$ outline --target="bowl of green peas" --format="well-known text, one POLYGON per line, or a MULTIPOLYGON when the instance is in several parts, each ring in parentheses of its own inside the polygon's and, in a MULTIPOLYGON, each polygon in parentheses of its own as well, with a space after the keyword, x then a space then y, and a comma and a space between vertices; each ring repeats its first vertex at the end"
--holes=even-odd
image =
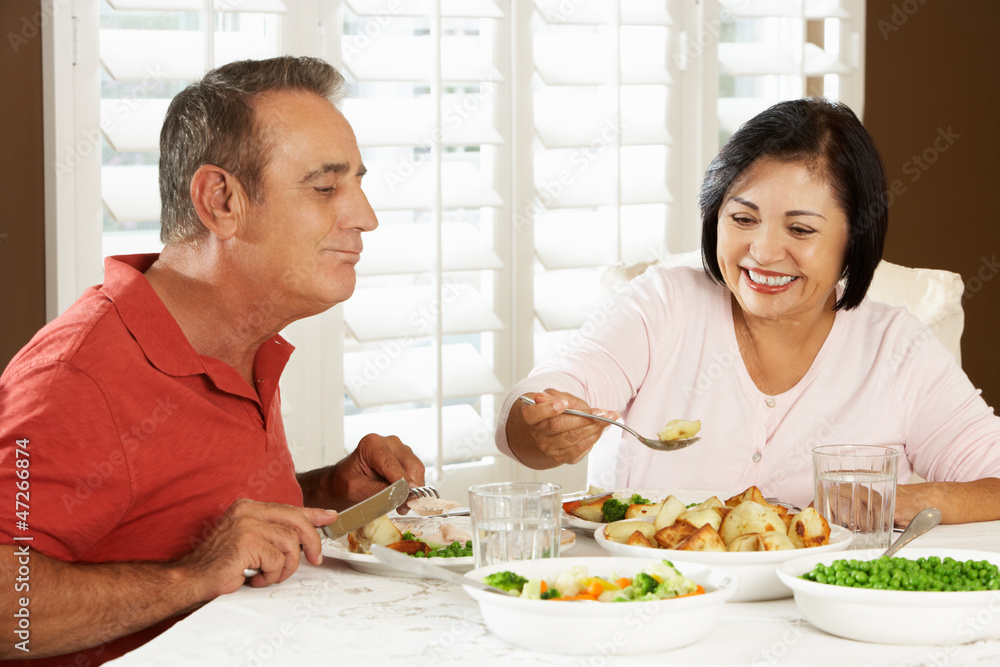
POLYGON ((804 556, 784 563, 777 570, 778 578, 792 590, 796 605, 806 620, 827 633, 854 640, 878 643, 916 645, 948 645, 1000 638, 1000 553, 971 550, 939 548, 903 548, 892 558, 881 558, 882 550, 865 550, 804 556))

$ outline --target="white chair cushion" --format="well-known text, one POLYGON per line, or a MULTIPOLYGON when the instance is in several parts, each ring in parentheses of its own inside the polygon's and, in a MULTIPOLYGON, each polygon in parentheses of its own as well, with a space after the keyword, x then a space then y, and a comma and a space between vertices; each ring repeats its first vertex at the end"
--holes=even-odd
MULTIPOLYGON (((961 364, 960 340, 964 327, 964 313, 962 308, 963 282, 959 274, 945 270, 910 268, 890 263, 883 260, 876 269, 868 294, 869 299, 895 306, 902 306, 924 323, 961 364)), ((602 275, 602 285, 609 295, 621 288, 625 283, 644 272, 653 262, 613 265, 602 275)), ((684 266, 700 268, 702 264, 700 250, 668 256, 654 263, 667 267, 684 266)))

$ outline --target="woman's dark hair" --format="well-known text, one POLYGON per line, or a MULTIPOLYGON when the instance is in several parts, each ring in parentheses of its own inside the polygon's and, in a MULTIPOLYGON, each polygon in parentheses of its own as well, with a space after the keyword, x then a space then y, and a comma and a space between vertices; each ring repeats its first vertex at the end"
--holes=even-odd
POLYGON ((882 255, 888 219, 885 172, 875 143, 851 109, 844 104, 823 99, 801 99, 778 103, 746 122, 728 141, 707 169, 699 198, 702 217, 702 253, 705 270, 719 283, 725 284, 717 258, 718 226, 719 212, 726 195, 738 177, 759 158, 768 157, 784 162, 801 162, 815 165, 827 178, 848 220, 849 237, 842 277, 847 281, 844 291, 834 310, 856 308, 863 300, 882 255))

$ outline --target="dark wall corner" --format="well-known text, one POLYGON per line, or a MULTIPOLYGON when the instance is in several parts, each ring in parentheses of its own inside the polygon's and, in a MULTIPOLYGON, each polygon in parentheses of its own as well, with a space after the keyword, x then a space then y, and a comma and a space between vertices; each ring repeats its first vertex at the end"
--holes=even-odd
POLYGON ((0 71, 4 85, 5 104, 0 105, 0 146, 4 146, 4 160, 0 161, 0 199, 4 208, 0 222, 0 368, 4 368, 13 356, 45 322, 44 178, 41 23, 46 19, 40 14, 40 0, 4 0, 0 5, 0 71))
POLYGON ((909 266, 947 269, 961 274, 965 285, 965 330, 962 343, 963 367, 989 404, 1000 410, 1000 357, 996 343, 1000 329, 1000 222, 996 217, 997 182, 1000 171, 1000 44, 994 36, 1000 21, 1000 3, 993 0, 868 0, 866 26, 866 81, 864 121, 877 142, 885 164, 890 188, 890 223, 885 260, 909 266))

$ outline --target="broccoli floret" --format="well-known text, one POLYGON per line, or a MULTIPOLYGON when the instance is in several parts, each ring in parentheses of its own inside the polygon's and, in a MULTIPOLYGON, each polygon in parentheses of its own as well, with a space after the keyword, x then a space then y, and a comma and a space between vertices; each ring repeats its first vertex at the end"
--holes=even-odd
POLYGON ((659 584, 655 578, 644 572, 641 572, 633 577, 632 584, 635 596, 638 597, 655 591, 659 584))
POLYGON ((629 504, 640 504, 647 505, 652 504, 651 501, 643 497, 637 493, 632 495, 629 504))
POLYGON ((625 514, 629 506, 628 504, 614 498, 610 498, 603 503, 602 508, 603 516, 608 523, 621 520, 625 518, 625 514))
POLYGON ((515 590, 520 592, 528 580, 510 571, 503 571, 494 573, 486 576, 483 580, 486 584, 505 591, 510 591, 515 590))
POLYGON ((540 599, 545 600, 553 598, 558 598, 562 596, 557 589, 552 588, 545 591, 540 594, 540 599))
POLYGON ((411 531, 407 531, 402 534, 402 541, 418 541, 414 534, 411 531))

